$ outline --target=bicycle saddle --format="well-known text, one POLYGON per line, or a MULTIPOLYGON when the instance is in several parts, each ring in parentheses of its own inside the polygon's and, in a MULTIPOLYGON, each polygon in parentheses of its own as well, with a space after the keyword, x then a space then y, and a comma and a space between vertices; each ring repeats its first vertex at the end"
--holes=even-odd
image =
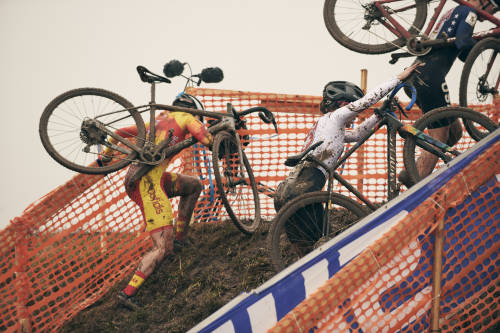
POLYGON ((153 73, 143 66, 137 66, 137 70, 142 81, 148 83, 160 82, 171 83, 171 82, 172 81, 165 77, 153 73))
POLYGON ((305 150, 299 154, 290 156, 284 161, 285 166, 292 167, 297 165, 308 153, 316 148, 324 142, 320 141, 310 146, 305 150))

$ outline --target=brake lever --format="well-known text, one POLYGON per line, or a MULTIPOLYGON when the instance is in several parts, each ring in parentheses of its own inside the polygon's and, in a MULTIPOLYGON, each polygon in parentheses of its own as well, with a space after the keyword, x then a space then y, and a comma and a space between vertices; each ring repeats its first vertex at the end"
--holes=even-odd
POLYGON ((397 100, 393 100, 394 102, 394 103, 400 112, 400 113, 404 115, 405 118, 408 118, 408 116, 397 100))
POLYGON ((261 118, 263 122, 268 123, 266 124, 272 123, 276 133, 278 133, 277 123, 276 123, 274 115, 271 111, 268 110, 263 112, 262 111, 258 113, 259 117, 261 118))

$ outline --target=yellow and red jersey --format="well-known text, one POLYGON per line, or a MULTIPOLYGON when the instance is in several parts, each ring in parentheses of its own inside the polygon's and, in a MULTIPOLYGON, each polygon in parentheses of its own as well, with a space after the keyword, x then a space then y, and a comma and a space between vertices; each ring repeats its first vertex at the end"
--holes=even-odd
MULTIPOLYGON (((170 186, 175 186, 177 175, 173 173, 164 172, 172 158, 170 157, 149 171, 130 188, 126 192, 132 200, 138 204, 142 212, 146 226, 146 230, 154 232, 173 227, 172 226, 173 217, 171 205, 166 194, 165 187, 170 186)), ((170 113, 162 113, 156 118, 155 127, 155 145, 168 138, 170 129, 173 129, 172 139, 168 145, 171 146, 182 141, 191 135, 204 145, 211 145, 213 140, 212 136, 207 130, 203 124, 190 114, 179 112, 174 112, 170 113)), ((135 125, 116 131, 123 138, 137 136, 137 129, 135 125)), ((128 171, 126 178, 128 176, 131 170, 128 171)), ((147 127, 149 131, 149 123, 147 127)))
MULTIPOLYGON (((170 129, 173 129, 173 134, 172 139, 169 145, 170 146, 186 139, 190 134, 194 137, 202 144, 207 146, 212 144, 213 138, 202 123, 192 115, 184 112, 172 112, 170 113, 162 113, 157 116, 155 124, 155 144, 159 143, 168 137, 170 129)), ((116 133, 125 138, 135 136, 138 134, 136 125, 120 129, 116 133)), ((166 169, 166 167, 172 158, 169 158, 159 165, 166 169)), ((149 131, 149 123, 146 126, 149 131)))

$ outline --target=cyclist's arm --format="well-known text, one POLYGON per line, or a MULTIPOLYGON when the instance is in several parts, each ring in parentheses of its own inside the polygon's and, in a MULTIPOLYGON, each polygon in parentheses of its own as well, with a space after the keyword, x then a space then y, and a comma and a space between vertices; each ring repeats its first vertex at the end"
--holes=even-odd
POLYGON ((375 114, 373 114, 373 115, 363 121, 362 123, 351 130, 346 130, 345 135, 344 141, 347 142, 355 142, 359 141, 372 130, 379 119, 379 117, 375 114))
POLYGON ((457 28, 456 35, 455 45, 459 51, 458 57, 461 61, 465 61, 466 58, 470 51, 477 41, 472 38, 473 31, 477 18, 477 14, 471 10, 464 19, 460 20, 459 24, 457 28))
POLYGON ((204 145, 204 146, 211 147, 211 146, 213 142, 213 137, 208 131, 204 125, 198 120, 195 118, 191 116, 189 120, 186 123, 186 127, 190 134, 197 139, 200 143, 204 145))
POLYGON ((345 124, 347 123, 360 113, 362 111, 375 104, 394 88, 398 84, 402 81, 396 77, 384 83, 379 85, 373 89, 368 92, 365 96, 331 113, 330 118, 335 118, 345 124))
MULTIPOLYGON (((127 127, 121 128, 114 132, 124 138, 128 138, 137 136, 138 135, 138 131, 137 126, 133 125, 127 127)), ((103 152, 104 157, 105 156, 109 156, 113 154, 113 150, 111 148, 107 147, 106 147, 103 152)), ((109 137, 108 141, 112 144, 116 144, 118 142, 113 137, 109 137)))
POLYGON ((347 105, 347 108, 351 111, 359 113, 360 112, 375 104, 386 95, 393 89, 401 82, 397 77, 396 77, 376 87, 368 92, 365 96, 358 100, 347 105))

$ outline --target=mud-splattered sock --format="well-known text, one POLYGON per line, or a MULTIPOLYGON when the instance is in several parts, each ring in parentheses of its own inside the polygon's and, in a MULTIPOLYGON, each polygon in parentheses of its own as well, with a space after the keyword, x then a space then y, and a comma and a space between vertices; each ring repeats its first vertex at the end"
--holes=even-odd
POLYGON ((123 291, 129 296, 131 296, 135 295, 137 291, 142 284, 146 278, 145 274, 137 270, 133 276, 128 284, 123 291))
POLYGON ((176 234, 175 238, 180 241, 184 241, 186 236, 187 231, 187 227, 188 223, 185 221, 181 220, 177 220, 176 223, 176 234))

